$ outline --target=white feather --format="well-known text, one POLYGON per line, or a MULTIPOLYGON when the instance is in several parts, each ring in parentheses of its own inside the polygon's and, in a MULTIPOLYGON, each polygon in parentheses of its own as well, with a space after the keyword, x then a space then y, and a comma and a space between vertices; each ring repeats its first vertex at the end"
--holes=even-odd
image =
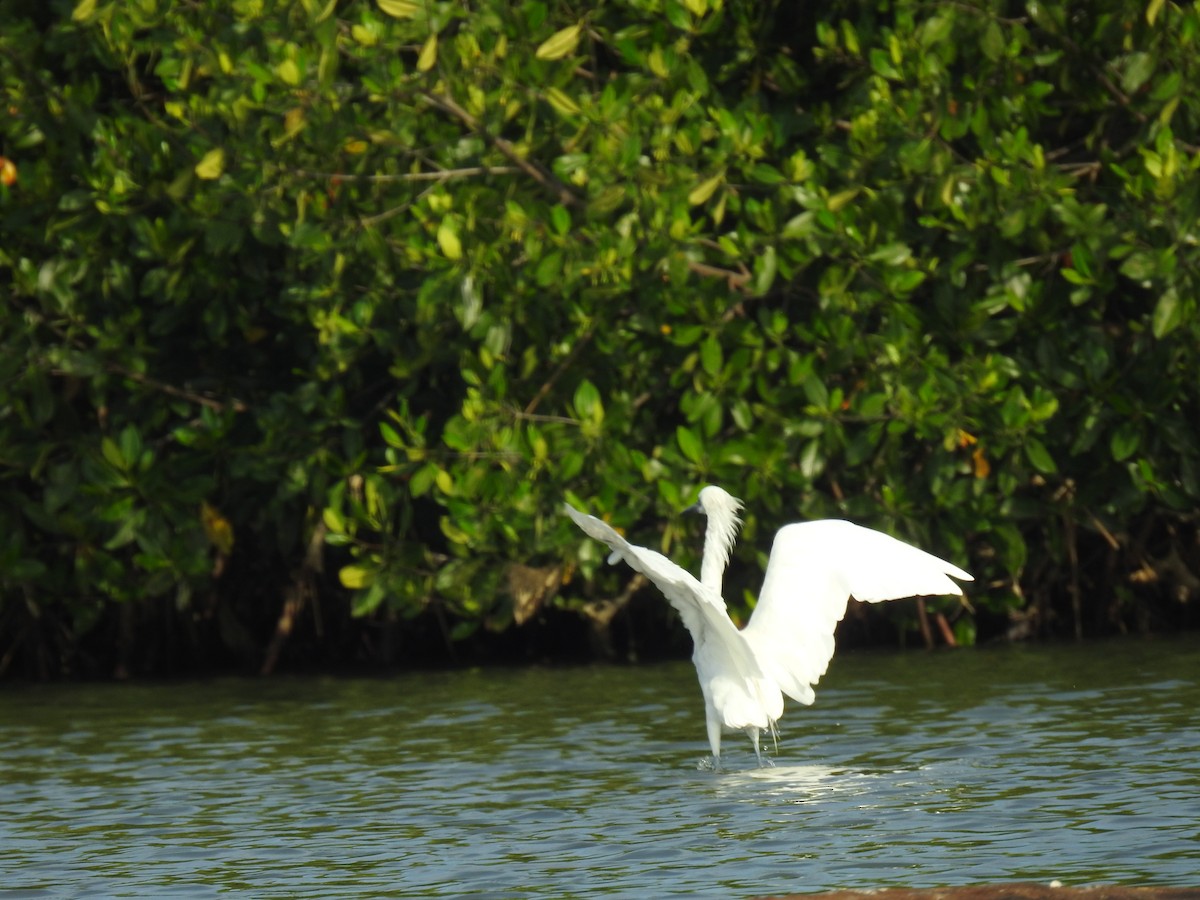
POLYGON ((738 528, 741 502, 716 486, 701 490, 699 506, 709 516, 701 581, 659 553, 629 543, 609 525, 564 503, 565 511, 584 532, 610 547, 609 563, 622 559, 653 582, 679 613, 694 642, 693 659, 705 700, 708 735, 714 758, 719 760, 721 729, 745 730, 758 752, 760 731, 773 732, 783 709, 783 693, 806 705, 815 701, 813 687, 824 673, 834 652, 834 631, 851 595, 866 603, 929 594, 962 594, 961 588, 949 577, 972 581, 967 572, 890 536, 840 520, 822 520, 785 526, 776 535, 757 605, 745 630, 739 631, 729 617, 719 587, 738 528))
POLYGON ((962 594, 962 589, 948 575, 970 582, 972 576, 955 566, 888 535, 841 520, 822 520, 788 525, 779 530, 774 541, 758 603, 743 633, 764 669, 789 697, 808 705, 815 699, 812 687, 821 679, 833 654, 835 627, 844 615, 850 595, 863 602, 877 602, 921 595, 962 594))
POLYGON ((654 583, 679 613, 694 642, 693 656, 707 708, 720 715, 722 727, 740 730, 755 728, 769 730, 782 713, 783 701, 779 688, 766 677, 749 646, 727 614, 725 603, 720 594, 707 588, 687 571, 656 551, 630 544, 608 524, 565 503, 564 510, 584 532, 608 545, 612 552, 608 560, 621 559, 654 583))
POLYGON ((729 560, 741 522, 739 515, 743 503, 715 485, 701 489, 696 507, 708 518, 701 570, 701 582, 721 595, 723 574, 729 560))

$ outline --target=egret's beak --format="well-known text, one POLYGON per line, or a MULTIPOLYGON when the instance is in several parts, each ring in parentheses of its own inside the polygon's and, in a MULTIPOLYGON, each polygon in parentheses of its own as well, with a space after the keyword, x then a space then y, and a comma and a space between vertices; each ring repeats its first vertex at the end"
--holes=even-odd
POLYGON ((696 503, 684 509, 682 514, 705 514, 705 511, 698 500, 696 503))

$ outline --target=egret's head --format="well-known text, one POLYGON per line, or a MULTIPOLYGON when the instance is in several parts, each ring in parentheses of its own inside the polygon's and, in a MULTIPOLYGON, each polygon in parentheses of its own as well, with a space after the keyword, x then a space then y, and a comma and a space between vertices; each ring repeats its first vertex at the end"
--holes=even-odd
POLYGON ((697 503, 684 511, 689 512, 700 513, 712 519, 723 521, 730 521, 740 524, 739 514, 743 507, 742 501, 734 497, 718 486, 710 485, 701 489, 697 503))

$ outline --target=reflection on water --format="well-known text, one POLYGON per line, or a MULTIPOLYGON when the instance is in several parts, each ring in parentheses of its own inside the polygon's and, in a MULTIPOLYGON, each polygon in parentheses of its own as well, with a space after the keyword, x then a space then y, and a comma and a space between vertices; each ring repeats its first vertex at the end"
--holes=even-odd
POLYGON ((732 736, 720 774, 696 770, 706 749, 701 698, 690 665, 439 673, 374 680, 227 680, 198 684, 11 687, 0 693, 0 897, 205 897, 234 892, 256 897, 670 895, 722 897, 824 889, 1062 879, 1066 883, 1196 884, 1200 859, 1200 644, 1196 640, 903 655, 849 655, 838 658, 813 708, 788 707, 774 768, 756 769, 749 742, 732 736))

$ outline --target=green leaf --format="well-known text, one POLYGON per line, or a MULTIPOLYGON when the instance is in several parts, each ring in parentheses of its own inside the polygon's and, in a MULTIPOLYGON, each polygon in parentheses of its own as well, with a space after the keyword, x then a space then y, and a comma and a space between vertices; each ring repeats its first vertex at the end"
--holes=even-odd
POLYGON ((551 222, 555 230, 559 235, 564 236, 570 231, 571 225, 571 216, 569 211, 561 204, 557 204, 551 208, 551 222))
POLYGON ((409 493, 413 498, 424 496, 432 487, 439 470, 435 463, 427 463, 415 472, 409 480, 409 493))
POLYGON ((1155 67, 1155 60, 1153 54, 1142 51, 1130 54, 1126 57, 1122 81, 1122 89, 1128 94, 1134 94, 1148 81, 1153 74, 1155 67))
POLYGON ((1136 251, 1128 256, 1121 265, 1119 270, 1125 276, 1138 281, 1144 281, 1156 275, 1158 270, 1158 262, 1155 254, 1145 251, 1136 251))
POLYGON ((574 395, 574 405, 576 416, 581 420, 598 422, 603 419, 604 412, 599 391, 590 380, 584 379, 579 384, 574 395))
POLYGON ((545 90, 545 98, 557 112, 565 116, 577 116, 582 112, 582 108, 565 92, 559 88, 551 86, 545 90))
POLYGON ((288 58, 280 62, 276 69, 276 73, 283 82, 288 85, 293 87, 299 85, 302 77, 300 69, 294 59, 288 58))
POLYGON ((1152 333, 1156 339, 1162 339, 1177 329, 1183 323, 1183 305, 1176 290, 1172 288, 1162 294, 1155 307, 1152 317, 1152 333))
POLYGON ((88 22, 93 16, 95 12, 97 4, 97 0, 80 0, 73 10, 71 18, 74 22, 84 23, 88 22))
POLYGON ((535 52, 536 58, 542 60, 557 60, 567 56, 575 50, 579 42, 581 30, 581 26, 577 24, 563 29, 557 32, 538 46, 535 52))
POLYGON ((713 194, 725 179, 725 173, 723 169, 722 171, 700 183, 690 191, 687 198, 689 205, 693 206, 705 203, 713 194))
POLYGON ((379 428, 381 435, 386 443, 390 446, 398 448, 403 448, 406 446, 399 434, 392 426, 385 422, 379 422, 379 428))
POLYGON ((344 587, 353 590, 361 589, 368 586, 374 581, 375 573, 360 565, 346 565, 339 570, 339 580, 344 587))
POLYGON ((777 272, 777 261, 776 250, 773 245, 768 245, 754 262, 754 291, 757 296, 764 295, 772 288, 777 272))
POLYGON ((694 463, 699 463, 703 454, 703 448, 700 440, 694 432, 681 425, 676 427, 676 440, 685 458, 694 463))
POLYGON ((808 481, 813 481, 824 469, 825 461, 821 453, 820 442, 818 438, 808 441, 801 452, 799 463, 800 474, 808 481))
POLYGON ((1126 421, 1115 430, 1110 440, 1110 450, 1115 461, 1123 462, 1136 452, 1140 443, 1140 430, 1134 422, 1126 421))
POLYGON ((992 19, 986 27, 980 46, 985 57, 993 62, 1000 60, 1005 55, 1005 43, 1002 31, 996 20, 992 19))
POLYGON ((451 261, 459 261, 463 255, 462 245, 455 226, 451 219, 445 218, 439 225, 436 235, 437 241, 444 256, 451 261))
POLYGON ((700 349, 701 366, 707 374, 714 377, 720 374, 723 364, 723 352, 719 341, 714 336, 710 336, 702 342, 700 349))
POLYGON ((1025 454, 1031 464, 1042 474, 1053 474, 1057 472, 1057 467, 1052 456, 1042 442, 1035 437, 1026 436, 1024 446, 1025 454))
POLYGON ((534 277, 537 284, 541 287, 548 287, 558 282, 562 274, 563 256, 561 252, 555 251, 544 255, 535 268, 534 277))
POLYGON ((355 617, 360 617, 368 615, 375 611, 383 602, 386 598, 385 585, 376 580, 367 590, 356 595, 353 600, 351 614, 355 617))
POLYGON ((208 151, 200 161, 195 165, 194 171, 198 178, 208 180, 215 180, 223 174, 225 162, 225 152, 223 148, 215 148, 208 151))
POLYGON ((899 266, 904 264, 912 258, 912 249, 902 242, 895 242, 883 246, 872 252, 868 258, 872 261, 881 262, 889 266, 899 266))
POLYGON ((322 513, 322 519, 326 529, 332 534, 339 535, 346 533, 346 526, 344 518, 340 512, 331 507, 326 507, 322 513))
POLYGON ((105 460, 114 468, 122 471, 128 468, 130 461, 127 461, 117 443, 108 437, 104 437, 101 442, 101 453, 105 460))
POLYGON ((419 54, 416 67, 419 72, 428 72, 436 64, 438 52, 438 36, 436 32, 430 34, 426 39, 419 54))
POLYGON ((119 443, 122 456, 129 466, 134 466, 142 455, 143 444, 140 435, 134 426, 130 425, 123 428, 119 436, 119 443))
POLYGON ((378 6, 384 13, 392 17, 402 19, 412 18, 418 13, 419 9, 418 3, 413 0, 376 0, 378 6))
POLYGON ((829 392, 825 385, 817 375, 811 374, 804 379, 802 386, 807 399, 810 404, 822 410, 827 409, 829 405, 829 392))

